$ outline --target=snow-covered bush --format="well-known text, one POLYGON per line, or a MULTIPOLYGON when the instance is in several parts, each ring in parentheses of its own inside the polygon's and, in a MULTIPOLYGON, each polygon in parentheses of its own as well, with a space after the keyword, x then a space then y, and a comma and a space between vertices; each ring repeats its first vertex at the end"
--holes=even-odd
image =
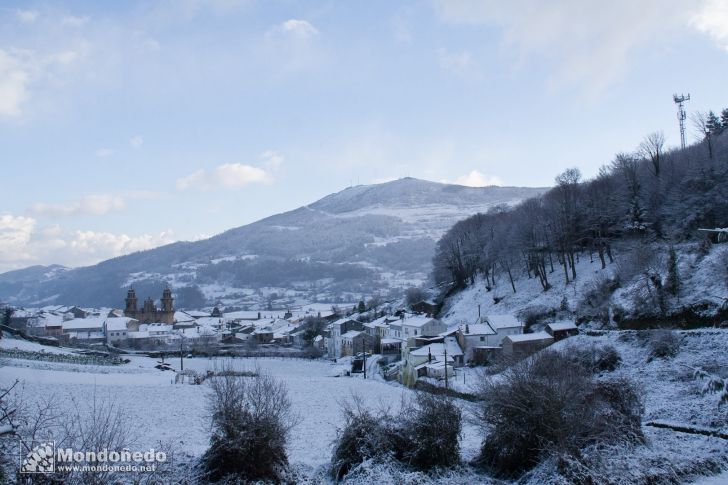
POLYGON ((396 458, 419 470, 428 470, 434 468, 446 468, 459 463, 459 438, 461 430, 462 413, 459 407, 449 398, 445 396, 419 392, 414 399, 406 404, 401 411, 397 425, 397 431, 395 443, 395 452, 396 458))
POLYGON ((379 462, 389 460, 393 454, 393 438, 394 433, 393 418, 386 409, 382 409, 377 412, 367 409, 359 398, 355 397, 352 402, 343 404, 344 425, 339 431, 338 437, 335 441, 330 470, 333 477, 339 481, 355 466, 368 460, 379 462))
POLYGON ((496 379, 485 379, 481 389, 482 401, 476 414, 485 434, 480 453, 474 463, 500 477, 515 477, 532 468, 544 458, 558 452, 578 455, 581 449, 592 445, 642 441, 641 422, 642 407, 637 389, 628 380, 596 381, 589 371, 566 356, 554 351, 544 351, 510 368, 496 379))
POLYGON ((232 372, 223 372, 221 376, 209 379, 211 390, 209 402, 213 433, 210 442, 210 447, 202 457, 201 467, 207 481, 233 480, 244 481, 269 480, 276 481, 281 478, 288 463, 286 449, 288 435, 295 422, 287 389, 283 383, 259 371, 255 377, 241 377, 232 372))
POLYGON ((615 347, 609 344, 599 345, 595 344, 587 345, 568 345, 563 353, 575 364, 580 365, 592 373, 607 372, 613 371, 618 367, 621 362, 621 356, 615 347))
POLYGON ((335 442, 331 465, 331 475, 338 480, 344 478, 352 470, 365 462, 384 463, 399 463, 410 469, 422 471, 451 467, 459 464, 459 438, 461 430, 462 414, 460 408, 448 397, 419 391, 414 399, 404 402, 396 417, 385 408, 374 412, 363 406, 360 399, 355 398, 352 403, 346 403, 343 407, 345 422, 335 442))
POLYGON ((680 339, 673 331, 667 330, 652 331, 648 341, 649 353, 648 359, 651 360, 655 358, 670 358, 675 356, 679 352, 680 344, 680 339))
POLYGON ((609 323, 609 309, 611 296, 615 290, 619 287, 619 283, 616 279, 604 274, 599 274, 587 283, 577 304, 576 309, 577 318, 581 321, 599 321, 605 323, 609 323))

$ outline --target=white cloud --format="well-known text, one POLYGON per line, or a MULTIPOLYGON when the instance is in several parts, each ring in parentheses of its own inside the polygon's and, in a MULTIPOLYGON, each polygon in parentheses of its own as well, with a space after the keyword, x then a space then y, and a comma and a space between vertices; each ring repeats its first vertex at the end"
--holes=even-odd
POLYGON ((100 158, 106 158, 112 155, 114 151, 109 148, 98 148, 100 149, 96 150, 95 155, 100 158))
POLYGON ((144 141, 141 135, 134 135, 129 141, 130 146, 134 148, 140 148, 143 144, 144 141))
POLYGON ((261 154, 261 158, 263 161, 263 165, 267 171, 274 171, 278 170, 283 162, 284 157, 275 151, 273 150, 267 150, 261 154))
POLYGON ((438 61, 441 68, 463 78, 475 78, 480 77, 476 65, 470 52, 466 51, 458 52, 450 52, 444 48, 439 48, 437 52, 438 61))
POLYGON ((48 204, 46 203, 36 203, 31 208, 31 212, 36 215, 54 217, 62 216, 91 215, 103 215, 113 211, 119 211, 124 209, 125 205, 124 198, 118 195, 108 194, 95 194, 85 196, 79 199, 63 203, 48 204))
POLYGON ((0 117, 17 117, 21 115, 21 106, 29 97, 28 87, 31 77, 31 73, 26 63, 22 57, 16 54, 0 49, 0 117))
POLYGON ((0 272, 21 268, 31 265, 56 263, 71 266, 80 266, 93 264, 106 259, 171 243, 176 240, 173 232, 169 230, 154 234, 129 235, 85 230, 64 231, 57 225, 39 227, 37 221, 31 217, 17 216, 8 214, 0 216, 0 272))
POLYGON ((187 176, 177 179, 176 184, 176 188, 181 191, 194 189, 206 191, 221 188, 237 188, 254 183, 267 183, 271 181, 270 175, 263 169, 249 165, 237 163, 230 163, 221 165, 209 171, 201 169, 187 176))
POLYGON ((89 16, 81 16, 67 15, 61 18, 61 25, 73 28, 78 28, 84 26, 89 20, 89 16))
POLYGON ((39 15, 39 12, 34 10, 17 10, 16 13, 17 17, 24 23, 31 23, 35 22, 39 15))
POLYGON ((500 29, 505 45, 515 49, 518 56, 535 56, 551 65, 552 74, 549 82, 552 87, 570 87, 577 86, 588 94, 599 93, 621 78, 630 60, 630 55, 639 46, 669 37, 666 33, 678 27, 684 27, 684 11, 699 4, 686 5, 678 0, 615 0, 608 2, 601 0, 556 0, 545 2, 538 0, 515 0, 508 2, 493 0, 436 0, 436 11, 442 20, 449 23, 494 26, 500 29))
POLYGON ((28 245, 30 241, 36 222, 33 218, 6 214, 0 217, 0 265, 7 266, 14 261, 26 261, 31 258, 28 245))
POLYGON ((54 55, 56 61, 60 64, 64 65, 65 64, 69 64, 75 61, 79 58, 79 53, 72 50, 66 50, 54 55))
POLYGON ((467 174, 456 178, 453 182, 443 181, 446 183, 454 183, 454 184, 472 187, 499 186, 504 184, 499 177, 486 175, 477 170, 473 170, 467 174))
POLYGON ((313 37, 319 34, 319 31, 312 24, 305 20, 295 19, 289 19, 277 26, 276 29, 281 32, 302 38, 308 38, 313 37))
POLYGON ((17 119, 23 116, 26 105, 31 100, 31 87, 42 84, 44 81, 57 82, 63 72, 63 68, 75 62, 82 56, 84 52, 68 49, 51 53, 39 54, 31 50, 10 48, 6 49, 0 48, 0 119, 5 118, 17 119))
POLYGON ((260 154, 261 167, 237 163, 230 163, 221 165, 211 170, 200 169, 187 176, 176 179, 176 189, 182 191, 192 189, 207 191, 222 188, 236 188, 255 183, 270 183, 273 179, 272 174, 278 170, 283 162, 284 157, 276 151, 269 149, 260 154))
POLYGON ((138 236, 131 236, 124 234, 117 234, 105 232, 83 231, 75 231, 67 242, 68 252, 77 260, 93 262, 134 252, 149 249, 173 242, 174 238, 172 231, 165 231, 155 235, 146 234, 138 236))
POLYGON ((728 3, 724 0, 708 0, 690 19, 690 25, 713 38, 715 42, 728 51, 728 3))

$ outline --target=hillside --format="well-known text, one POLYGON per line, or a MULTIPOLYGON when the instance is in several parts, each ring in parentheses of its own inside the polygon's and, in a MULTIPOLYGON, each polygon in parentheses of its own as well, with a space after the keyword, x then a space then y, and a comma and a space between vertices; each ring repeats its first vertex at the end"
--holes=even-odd
POLYGON ((452 320, 476 318, 478 304, 483 312, 516 312, 527 324, 560 317, 604 325, 638 326, 675 324, 688 326, 719 323, 728 319, 728 246, 726 242, 728 215, 728 125, 702 141, 681 149, 666 150, 662 141, 646 150, 645 143, 662 138, 652 133, 634 153, 618 153, 594 178, 583 180, 577 168, 568 169, 555 177, 555 188, 515 206, 474 216, 456 223, 437 243, 432 277, 445 301, 445 319, 452 320))
POLYGON ((62 271, 57 268, 35 267, 0 275, 0 300, 16 305, 69 304, 118 307, 122 302, 124 287, 133 284, 140 295, 158 297, 164 284, 171 284, 181 307, 197 307, 221 302, 225 305, 244 307, 290 304, 299 301, 350 299, 421 283, 429 273, 436 240, 456 221, 501 204, 511 205, 545 191, 537 188, 492 187, 474 188, 406 178, 382 184, 351 187, 303 207, 230 230, 208 239, 195 242, 181 242, 105 261, 93 266, 62 271))

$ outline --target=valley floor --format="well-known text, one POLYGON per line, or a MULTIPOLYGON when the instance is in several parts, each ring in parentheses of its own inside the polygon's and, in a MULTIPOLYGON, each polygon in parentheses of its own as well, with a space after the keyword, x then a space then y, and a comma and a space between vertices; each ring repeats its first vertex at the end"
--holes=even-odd
MULTIPOLYGON (((209 432, 206 405, 207 385, 174 384, 173 372, 155 370, 156 359, 134 355, 130 363, 119 366, 92 366, 21 359, 4 359, 0 368, 0 387, 6 387, 18 378, 18 391, 29 405, 50 399, 62 410, 84 409, 97 400, 111 400, 126 411, 136 434, 136 445, 141 448, 158 447, 160 441, 172 444, 188 461, 201 455, 208 446, 209 432)), ((725 377, 728 370, 728 330, 707 330, 680 331, 681 350, 675 358, 648 360, 644 335, 633 331, 613 331, 594 336, 581 335, 558 343, 552 348, 565 349, 570 345, 613 344, 622 356, 622 365, 613 373, 633 378, 644 392, 645 415, 642 423, 655 422, 686 425, 728 433, 728 405, 718 406, 717 395, 702 393, 703 382, 693 379, 693 369, 699 368, 725 377)), ((331 444, 342 421, 339 404, 357 393, 370 406, 389 405, 395 409, 402 398, 412 393, 398 384, 360 377, 341 377, 343 366, 327 362, 292 359, 224 359, 237 370, 252 370, 257 367, 285 381, 300 421, 290 437, 289 457, 301 480, 313 483, 324 478, 323 470, 331 455, 331 444)), ((618 450, 598 466, 616 483, 671 483, 686 482, 728 468, 728 442, 722 439, 643 426, 648 442, 646 446, 630 450, 618 450)), ((395 474, 406 483, 434 483, 491 482, 489 478, 466 467, 435 478, 417 473, 405 473, 374 465, 355 481, 373 483, 395 474)), ((462 458, 466 463, 477 454, 481 439, 479 429, 467 419, 462 439, 462 458)), ((5 337, 0 342, 0 347, 53 352, 65 351, 5 337)), ((192 358, 184 361, 185 368, 203 372, 221 366, 222 359, 192 358)), ((555 470, 546 462, 524 481, 533 484, 550 481, 555 470)), ((460 400, 466 415, 474 404, 460 400)), ((170 359, 171 367, 179 369, 179 359, 170 359)), ((477 372, 471 372, 467 379, 478 379, 477 372)))

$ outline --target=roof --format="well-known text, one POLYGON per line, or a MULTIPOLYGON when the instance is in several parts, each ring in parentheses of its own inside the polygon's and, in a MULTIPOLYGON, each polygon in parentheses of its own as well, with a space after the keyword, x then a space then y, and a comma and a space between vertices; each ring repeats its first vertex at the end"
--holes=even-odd
POLYGON ((104 322, 104 318, 100 317, 96 317, 94 318, 77 318, 63 322, 62 327, 64 331, 73 331, 78 330, 83 331, 87 331, 90 329, 99 329, 103 328, 104 322))
POLYGON ((107 331, 122 331, 128 329, 128 325, 130 321, 136 321, 135 319, 128 317, 111 317, 106 319, 105 323, 107 331))
POLYGON ((547 325, 546 327, 554 331, 576 330, 577 326, 572 322, 555 322, 547 325))
POLYGON ((402 340, 398 339, 388 338, 382 338, 379 342, 383 345, 400 344, 401 346, 402 340))
POLYGON ((505 328, 522 327, 522 325, 514 315, 510 314, 496 314, 494 315, 488 315, 486 318, 489 324, 496 330, 500 328, 505 328))
POLYGON ((210 313, 196 310, 188 310, 190 311, 185 311, 186 314, 194 318, 206 317, 210 317, 210 313))
POLYGON ((222 323, 222 318, 220 317, 213 317, 207 316, 205 317, 198 318, 197 317, 196 322, 199 326, 220 326, 222 323))
POLYGON ((461 326, 461 329, 465 335, 494 335, 495 333, 493 329, 489 325, 485 324, 474 324, 472 325, 461 326))
POLYGON ((190 322, 194 321, 194 317, 183 311, 175 311, 174 316, 174 321, 178 323, 185 322, 190 322))
POLYGON ((521 342, 537 341, 546 340, 553 340, 553 337, 544 331, 533 333, 528 334, 508 335, 503 339, 509 339, 512 343, 521 342))
POLYGON ((430 317, 420 316, 413 316, 400 321, 401 324, 412 327, 422 327, 426 325, 431 322, 438 323, 440 322, 435 319, 430 317))
POLYGON ((463 355, 461 348, 454 338, 446 338, 445 343, 434 343, 421 347, 410 352, 411 355, 420 356, 425 356, 429 355, 436 356, 440 356, 444 355, 445 345, 447 345, 447 349, 448 357, 452 356, 463 355))
POLYGON ((341 335, 341 338, 354 338, 359 336, 363 334, 363 332, 354 330, 351 330, 341 335))

